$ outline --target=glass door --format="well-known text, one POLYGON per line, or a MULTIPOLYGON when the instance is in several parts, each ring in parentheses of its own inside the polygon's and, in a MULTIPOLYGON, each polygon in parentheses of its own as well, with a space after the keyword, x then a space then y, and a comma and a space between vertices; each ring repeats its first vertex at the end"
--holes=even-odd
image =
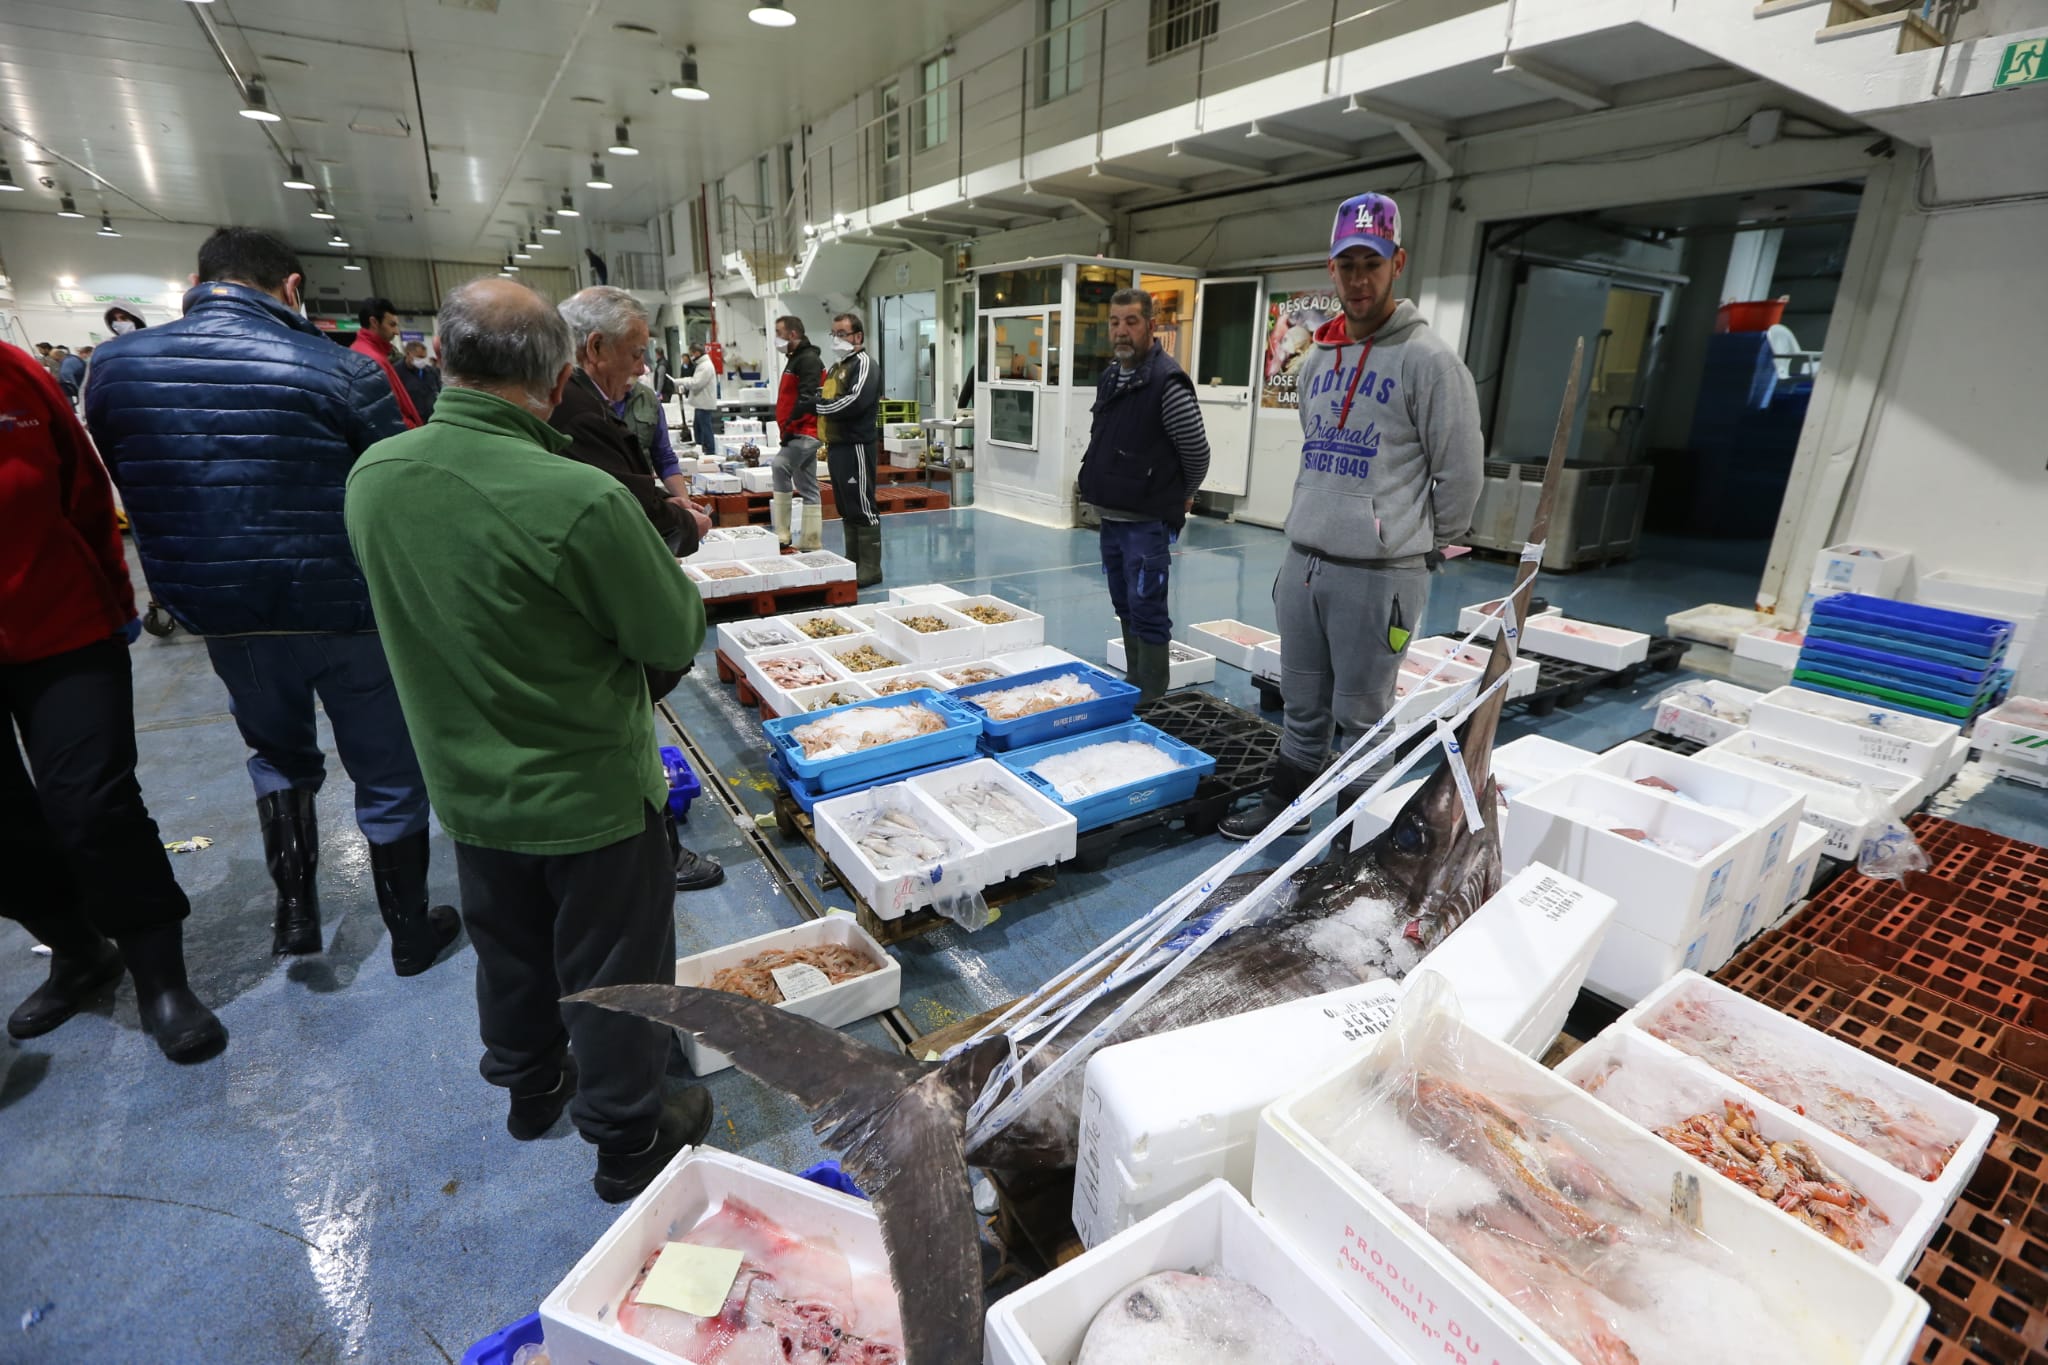
POLYGON ((1262 315, 1261 277, 1199 280, 1194 311, 1194 341, 1189 372, 1194 381, 1211 453, 1210 470, 1202 490, 1242 497, 1247 492, 1251 447, 1257 333, 1262 315))
POLYGON ((983 312, 981 316, 986 349, 980 359, 988 393, 988 416, 976 436, 988 444, 1037 450, 1038 442, 1038 416, 1053 346, 1048 311, 983 312))

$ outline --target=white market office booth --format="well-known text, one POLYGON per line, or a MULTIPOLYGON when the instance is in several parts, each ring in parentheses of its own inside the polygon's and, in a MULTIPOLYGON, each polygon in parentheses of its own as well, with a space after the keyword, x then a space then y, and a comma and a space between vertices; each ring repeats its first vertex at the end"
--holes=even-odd
POLYGON ((1137 286, 1154 298, 1154 338, 1194 378, 1213 457, 1203 491, 1240 497, 1246 494, 1266 307, 1260 277, 1207 278, 1196 268, 1082 256, 1059 256, 981 267, 975 271, 975 464, 976 506, 1041 524, 1070 527, 1079 520, 1075 484, 1088 443, 1098 380, 1113 360, 1109 332, 1110 298, 1119 290, 1137 286))

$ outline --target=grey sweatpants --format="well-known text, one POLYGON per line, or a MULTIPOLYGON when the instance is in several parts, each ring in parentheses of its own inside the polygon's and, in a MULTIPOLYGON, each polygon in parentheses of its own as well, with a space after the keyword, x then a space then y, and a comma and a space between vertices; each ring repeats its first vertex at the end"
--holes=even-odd
POLYGON ((1391 709, 1404 650, 1390 648, 1388 633, 1397 605, 1401 622, 1411 634, 1419 634, 1429 588, 1428 568, 1370 568, 1333 563, 1290 546, 1279 570, 1274 593, 1282 656, 1281 688, 1285 718, 1280 757, 1301 768, 1317 773, 1325 766, 1334 728, 1343 732, 1346 743, 1355 740, 1391 709))
POLYGON ((676 956, 674 864, 666 815, 649 804, 642 833, 588 852, 557 855, 524 854, 456 843, 461 912, 477 957, 476 990, 485 1080, 521 1096, 544 1092, 556 1081, 565 1049, 573 1049, 581 1079, 569 1115, 585 1139, 613 1151, 638 1151, 654 1138, 671 1038, 668 1030, 647 1020, 586 1005, 561 1005, 561 997, 598 986, 673 983, 676 956))
POLYGON ((773 459, 773 490, 778 493, 794 493, 798 500, 811 505, 819 505, 820 495, 816 469, 816 461, 820 443, 817 438, 797 436, 786 439, 773 459))

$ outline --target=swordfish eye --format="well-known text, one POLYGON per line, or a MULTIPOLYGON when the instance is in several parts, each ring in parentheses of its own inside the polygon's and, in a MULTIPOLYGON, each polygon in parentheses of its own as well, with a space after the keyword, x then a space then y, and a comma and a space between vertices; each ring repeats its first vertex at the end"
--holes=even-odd
POLYGON ((1421 819, 1413 813, 1405 813, 1396 823, 1393 833, 1393 845, 1396 851, 1411 855, 1420 855, 1426 846, 1426 836, 1421 819))

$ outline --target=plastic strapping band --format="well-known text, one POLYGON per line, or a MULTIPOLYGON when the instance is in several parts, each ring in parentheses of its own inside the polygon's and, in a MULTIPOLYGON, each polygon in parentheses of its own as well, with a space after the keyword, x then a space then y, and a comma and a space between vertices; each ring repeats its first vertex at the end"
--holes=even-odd
POLYGON ((1462 748, 1449 724, 1439 717, 1436 726, 1436 735, 1444 750, 1445 759, 1464 807, 1469 829, 1475 831, 1485 828, 1485 822, 1462 755, 1462 748))
POLYGON ((1520 562, 1540 564, 1543 555, 1546 547, 1546 542, 1526 542, 1520 554, 1520 562))
POLYGON ((1505 642, 1511 663, 1517 661, 1519 656, 1519 629, 1514 602, 1514 595, 1511 593, 1501 599, 1501 612, 1499 630, 1501 637, 1505 642))

